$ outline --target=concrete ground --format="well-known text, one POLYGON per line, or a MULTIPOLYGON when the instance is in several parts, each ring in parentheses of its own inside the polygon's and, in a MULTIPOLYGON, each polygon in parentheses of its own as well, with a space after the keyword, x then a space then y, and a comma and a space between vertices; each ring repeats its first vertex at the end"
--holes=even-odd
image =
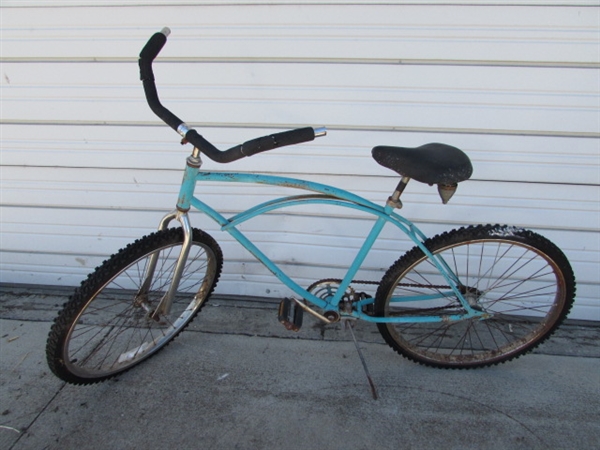
POLYGON ((45 361, 45 342, 52 320, 69 292, 61 289, 0 286, 0 449, 43 449, 391 449, 600 449, 600 326, 568 323, 547 343, 529 355, 493 368, 465 371, 449 371, 420 366, 398 356, 383 342, 374 325, 360 324, 355 330, 381 398, 373 400, 350 334, 339 326, 322 326, 308 317, 300 333, 287 332, 276 320, 277 302, 263 299, 213 298, 186 332, 152 359, 111 381, 86 387, 68 385, 51 375, 45 361))

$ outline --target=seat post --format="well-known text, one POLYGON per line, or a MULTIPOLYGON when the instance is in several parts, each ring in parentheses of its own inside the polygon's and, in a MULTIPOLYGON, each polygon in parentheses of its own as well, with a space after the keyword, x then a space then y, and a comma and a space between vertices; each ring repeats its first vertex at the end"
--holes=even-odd
POLYGON ((402 208, 402 202, 400 201, 400 197, 404 190, 410 180, 410 177, 403 176, 401 179, 392 195, 387 199, 387 204, 393 208, 400 209, 402 208))

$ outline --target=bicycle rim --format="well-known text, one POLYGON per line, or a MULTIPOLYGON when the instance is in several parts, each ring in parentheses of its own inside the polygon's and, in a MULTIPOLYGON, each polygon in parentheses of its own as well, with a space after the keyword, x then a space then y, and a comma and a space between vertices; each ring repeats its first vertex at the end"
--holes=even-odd
POLYGON ((465 309, 451 289, 432 263, 420 250, 412 252, 397 262, 382 282, 378 311, 385 316, 414 318, 416 323, 380 324, 379 328, 387 342, 400 353, 418 362, 440 367, 479 367, 506 361, 527 352, 548 337, 569 311, 574 293, 574 283, 570 266, 560 251, 551 243, 535 233, 522 230, 512 236, 502 236, 498 229, 480 227, 459 230, 433 239, 427 244, 433 254, 442 259, 459 279, 459 289, 472 308, 486 316, 456 321, 447 320, 431 323, 417 323, 420 318, 435 315, 445 317, 465 313, 465 309), (426 299, 421 301, 402 301, 408 298, 426 299))
POLYGON ((181 248, 181 241, 177 238, 177 242, 165 244, 145 254, 114 274, 92 294, 75 319, 64 342, 65 367, 70 373, 82 379, 95 379, 106 378, 126 370, 154 354, 178 334, 195 316, 210 293, 216 280, 220 266, 210 246, 193 241, 178 290, 169 313, 156 316, 154 311, 168 290, 181 248), (145 295, 139 296, 150 257, 155 253, 159 255, 151 286, 145 295))

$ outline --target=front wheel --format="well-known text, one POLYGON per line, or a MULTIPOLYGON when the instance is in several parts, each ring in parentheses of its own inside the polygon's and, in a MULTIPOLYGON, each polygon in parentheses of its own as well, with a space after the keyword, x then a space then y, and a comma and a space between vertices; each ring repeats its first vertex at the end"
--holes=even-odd
POLYGON ((424 242, 427 249, 455 275, 458 289, 473 310, 483 313, 481 316, 462 320, 449 320, 450 316, 464 314, 466 310, 452 291, 449 284, 422 250, 416 247, 393 264, 383 277, 376 295, 375 315, 381 317, 401 317, 407 323, 378 323, 379 330, 386 342, 399 353, 414 361, 432 366, 448 368, 470 368, 488 366, 510 360, 529 351, 549 337, 566 316, 572 306, 575 293, 574 275, 566 257, 553 243, 533 232, 512 227, 487 225, 463 228, 434 237, 424 242), (436 322, 428 322, 432 315, 441 319, 436 322))
POLYGON ((124 248, 103 263, 82 283, 62 309, 51 328, 46 347, 47 361, 52 372, 65 381, 76 384, 88 384, 105 380, 125 371, 155 354, 180 333, 198 313, 215 287, 222 267, 222 253, 217 243, 207 234, 194 228, 192 243, 178 289, 169 314, 155 314, 157 306, 169 288, 175 266, 183 244, 183 232, 179 227, 150 234, 124 248), (143 288, 149 262, 153 256, 157 257, 151 285, 143 288))

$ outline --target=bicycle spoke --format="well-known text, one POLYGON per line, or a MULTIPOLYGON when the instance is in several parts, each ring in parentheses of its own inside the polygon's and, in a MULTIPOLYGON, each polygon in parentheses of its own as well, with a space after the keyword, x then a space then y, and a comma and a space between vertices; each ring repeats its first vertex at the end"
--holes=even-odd
POLYGON ((431 261, 417 248, 396 262, 386 274, 378 291, 374 310, 387 317, 402 317, 406 322, 413 318, 430 318, 426 322, 377 324, 387 342, 400 353, 425 364, 447 367, 473 367, 497 363, 517 356, 547 337, 568 309, 558 265, 536 246, 548 247, 552 252, 556 252, 552 244, 537 235, 523 231, 525 243, 511 237, 518 236, 519 230, 504 231, 502 227, 482 226, 462 229, 433 238, 427 245, 436 259, 453 272, 450 279, 459 281, 457 287, 471 308, 483 314, 472 318, 456 319, 467 312, 456 295, 452 295, 449 286, 443 287, 442 276, 431 261))
POLYGON ((75 293, 94 292, 81 304, 76 303, 78 299, 72 300, 68 312, 77 311, 67 332, 63 349, 65 356, 55 361, 49 361, 53 370, 65 370, 70 374, 66 378, 85 383, 112 376, 129 368, 155 353, 178 334, 197 313, 213 288, 222 264, 220 251, 212 239, 198 231, 194 231, 204 242, 193 242, 171 307, 170 313, 156 318, 153 313, 170 288, 182 245, 182 235, 178 229, 170 229, 148 237, 146 243, 139 242, 125 249, 123 256, 115 254, 116 261, 97 269, 98 274, 87 280, 92 287, 80 290, 75 293), (153 272, 149 274, 150 260, 154 261, 153 272), (110 278, 105 278, 104 271, 112 271, 110 278), (128 252, 139 256, 130 257, 128 252))

